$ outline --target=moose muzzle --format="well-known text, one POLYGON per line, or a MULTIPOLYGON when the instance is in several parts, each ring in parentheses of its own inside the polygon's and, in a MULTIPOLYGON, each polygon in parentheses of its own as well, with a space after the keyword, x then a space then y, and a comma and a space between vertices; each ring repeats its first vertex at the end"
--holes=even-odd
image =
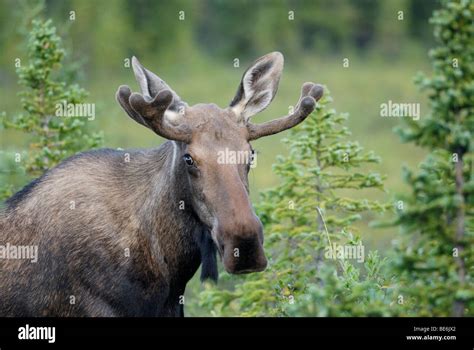
POLYGON ((267 260, 264 253, 263 246, 263 235, 261 223, 258 221, 258 225, 252 233, 241 234, 231 233, 224 233, 221 235, 221 239, 218 238, 224 266, 227 272, 234 274, 239 274, 263 271, 267 265, 267 260))

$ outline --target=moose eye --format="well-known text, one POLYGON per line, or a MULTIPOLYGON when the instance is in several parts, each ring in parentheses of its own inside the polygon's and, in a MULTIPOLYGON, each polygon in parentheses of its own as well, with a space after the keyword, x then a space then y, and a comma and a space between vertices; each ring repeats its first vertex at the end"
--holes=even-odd
POLYGON ((247 172, 249 172, 251 167, 254 165, 255 159, 255 155, 256 153, 254 149, 251 149, 251 153, 249 161, 247 164, 247 172))
POLYGON ((187 163, 186 164, 190 166, 194 165, 194 161, 192 157, 190 156, 192 155, 186 154, 183 156, 183 160, 187 163))

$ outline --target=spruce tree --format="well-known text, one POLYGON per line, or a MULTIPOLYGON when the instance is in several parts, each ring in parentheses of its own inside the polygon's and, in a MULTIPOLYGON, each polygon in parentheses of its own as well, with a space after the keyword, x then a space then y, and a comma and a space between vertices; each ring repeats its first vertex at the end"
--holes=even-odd
POLYGON ((394 265, 401 278, 401 295, 405 297, 405 314, 423 316, 474 315, 474 208, 473 144, 474 118, 474 48, 472 42, 474 35, 474 3, 468 0, 444 1, 440 10, 435 11, 431 21, 434 25, 434 33, 438 46, 429 52, 433 70, 431 78, 419 74, 415 80, 421 88, 428 91, 430 112, 418 121, 411 121, 398 131, 404 141, 412 142, 427 149, 429 154, 416 171, 404 169, 404 179, 411 189, 411 193, 400 197, 397 202, 397 218, 393 224, 402 228, 402 237, 397 240, 394 265))
POLYGON ((19 84, 24 89, 20 92, 22 112, 14 116, 10 116, 5 113, 1 115, 0 125, 4 127, 3 133, 9 130, 19 130, 30 143, 27 152, 8 152, 3 154, 2 175, 2 187, 0 195, 0 199, 7 197, 19 188, 9 185, 8 173, 19 174, 26 174, 29 179, 40 176, 43 172, 59 163, 63 159, 80 151, 99 146, 102 141, 102 134, 89 132, 84 118, 63 118, 56 115, 58 104, 74 104, 83 103, 88 93, 76 84, 69 82, 62 68, 62 62, 66 53, 62 45, 62 41, 51 21, 34 20, 27 41, 27 59, 20 59, 16 61, 19 84))

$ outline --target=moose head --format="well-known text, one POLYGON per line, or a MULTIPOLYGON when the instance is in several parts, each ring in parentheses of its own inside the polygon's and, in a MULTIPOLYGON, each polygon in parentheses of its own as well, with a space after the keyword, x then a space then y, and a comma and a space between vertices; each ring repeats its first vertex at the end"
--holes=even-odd
POLYGON ((316 102, 323 96, 323 86, 308 82, 303 84, 299 101, 291 115, 260 124, 251 123, 252 117, 266 108, 273 99, 277 91, 284 62, 283 55, 278 52, 272 52, 256 60, 244 73, 236 94, 229 106, 223 109, 214 104, 200 104, 189 106, 162 80, 152 72, 143 67, 134 56, 132 60, 133 70, 142 93, 132 93, 128 86, 120 86, 117 95, 118 102, 131 118, 140 124, 154 131, 158 135, 175 142, 173 159, 177 162, 182 162, 180 169, 187 169, 173 175, 186 178, 187 187, 195 214, 204 225, 208 227, 214 242, 222 258, 225 269, 230 273, 247 273, 265 270, 267 263, 263 249, 263 235, 262 224, 254 212, 249 197, 248 174, 254 154, 250 141, 289 129, 302 122, 314 109, 316 102), (243 157, 230 157, 226 159, 221 155, 233 153, 237 155, 248 155, 243 157))

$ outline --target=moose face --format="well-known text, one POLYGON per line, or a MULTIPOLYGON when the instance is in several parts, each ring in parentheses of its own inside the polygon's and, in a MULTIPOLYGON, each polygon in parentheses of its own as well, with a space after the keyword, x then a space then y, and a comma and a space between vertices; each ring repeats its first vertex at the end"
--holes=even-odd
POLYGON ((193 206, 201 220, 211 228, 211 235, 222 257, 226 270, 231 273, 243 273, 263 270, 266 266, 266 261, 263 250, 263 241, 262 226, 251 205, 248 194, 248 175, 253 155, 253 150, 248 140, 248 132, 245 127, 234 122, 236 116, 229 110, 224 110, 212 105, 200 105, 189 108, 189 114, 198 119, 204 121, 201 132, 196 132, 193 136, 190 143, 184 146, 181 157, 187 171, 187 175, 192 193, 193 206))
POLYGON ((189 106, 161 79, 141 65, 134 57, 132 61, 134 72, 142 93, 132 93, 127 86, 121 86, 117 93, 117 100, 132 119, 149 128, 161 136, 178 142, 174 152, 178 153, 175 161, 183 162, 194 209, 201 221, 210 228, 212 237, 222 258, 225 269, 231 273, 245 273, 265 270, 267 263, 263 249, 263 235, 262 224, 254 212, 248 196, 248 174, 254 153, 250 141, 288 129, 300 123, 313 111, 316 101, 322 97, 323 87, 312 83, 303 84, 300 99, 292 114, 263 124, 252 124, 250 118, 267 107, 275 96, 283 67, 283 55, 277 51, 258 58, 244 73, 236 94, 229 107, 222 109, 213 104, 201 104, 189 106))

